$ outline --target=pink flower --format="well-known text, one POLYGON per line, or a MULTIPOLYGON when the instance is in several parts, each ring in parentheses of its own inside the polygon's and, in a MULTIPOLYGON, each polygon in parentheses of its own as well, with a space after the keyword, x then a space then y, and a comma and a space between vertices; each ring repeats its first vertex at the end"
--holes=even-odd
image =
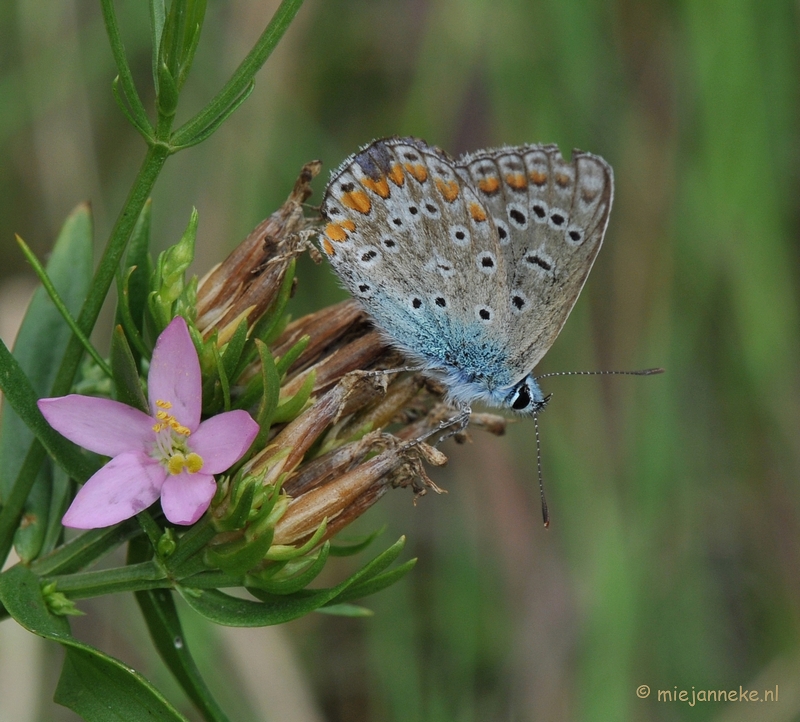
POLYGON ((84 529, 106 527, 131 517, 155 502, 159 497, 167 520, 177 524, 193 524, 207 510, 216 490, 215 474, 224 472, 246 452, 258 432, 258 425, 246 411, 238 410, 223 413, 201 422, 201 375, 199 361, 184 318, 176 317, 161 334, 155 345, 148 378, 149 400, 152 416, 114 400, 76 395, 38 400, 39 409, 54 429, 76 444, 112 459, 89 479, 79 491, 62 520, 65 526, 84 529))

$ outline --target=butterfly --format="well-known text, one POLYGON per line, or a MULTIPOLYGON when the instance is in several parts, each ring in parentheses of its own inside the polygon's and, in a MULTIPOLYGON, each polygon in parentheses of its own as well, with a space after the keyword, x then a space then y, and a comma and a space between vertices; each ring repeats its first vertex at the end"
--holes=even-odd
POLYGON ((532 370, 555 341, 577 299, 602 244, 613 199, 613 171, 601 157, 576 150, 567 163, 555 145, 525 145, 477 151, 454 160, 443 151, 415 138, 378 139, 350 157, 332 174, 320 209, 326 222, 319 243, 345 287, 359 300, 389 341, 422 370, 443 382, 451 402, 465 410, 476 400, 524 414, 537 414, 547 403, 532 370))

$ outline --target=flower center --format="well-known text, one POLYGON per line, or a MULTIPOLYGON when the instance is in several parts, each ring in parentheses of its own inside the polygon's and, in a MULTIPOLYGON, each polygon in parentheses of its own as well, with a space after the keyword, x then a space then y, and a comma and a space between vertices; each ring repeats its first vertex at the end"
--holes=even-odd
POLYGON ((178 475, 185 471, 191 474, 197 473, 202 469, 204 462, 201 456, 188 447, 188 439, 191 434, 190 430, 178 422, 168 411, 173 405, 169 402, 158 399, 155 403, 157 410, 155 414, 156 423, 152 427, 156 435, 154 454, 166 468, 171 475, 178 475))

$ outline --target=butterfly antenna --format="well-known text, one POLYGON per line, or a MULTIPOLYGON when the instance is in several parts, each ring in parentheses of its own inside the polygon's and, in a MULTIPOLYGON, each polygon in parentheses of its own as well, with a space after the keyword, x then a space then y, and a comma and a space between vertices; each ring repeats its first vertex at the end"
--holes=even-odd
POLYGON ((534 377, 537 381, 540 379, 558 376, 577 375, 625 375, 646 376, 664 373, 666 369, 660 368, 651 368, 647 369, 630 371, 581 371, 553 372, 544 374, 534 377))
POLYGON ((536 442, 537 460, 537 468, 540 493, 543 522, 545 528, 549 528, 550 520, 548 506, 546 500, 543 484, 541 457, 541 448, 538 421, 538 414, 534 413, 533 416, 536 442))

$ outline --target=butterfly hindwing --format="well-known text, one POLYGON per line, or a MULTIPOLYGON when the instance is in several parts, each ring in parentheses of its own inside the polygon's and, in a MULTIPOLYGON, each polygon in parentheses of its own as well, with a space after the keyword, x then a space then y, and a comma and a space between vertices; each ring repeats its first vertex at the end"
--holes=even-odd
POLYGON ((613 172, 602 158, 575 150, 571 162, 565 162, 556 145, 525 145, 478 152, 459 159, 460 174, 471 181, 490 212, 497 229, 508 272, 507 286, 510 294, 513 317, 508 333, 512 355, 510 361, 517 373, 529 372, 552 345, 575 303, 602 243, 613 197, 613 172))

